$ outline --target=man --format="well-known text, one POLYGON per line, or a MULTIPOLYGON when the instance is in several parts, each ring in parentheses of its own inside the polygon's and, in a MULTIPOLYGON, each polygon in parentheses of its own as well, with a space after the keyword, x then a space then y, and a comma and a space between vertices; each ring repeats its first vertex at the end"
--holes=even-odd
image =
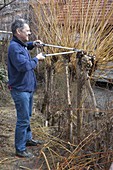
POLYGON ((39 61, 40 60, 44 60, 45 58, 41 53, 36 56, 37 57, 31 58, 29 53, 28 50, 32 50, 36 45, 36 44, 41 45, 41 41, 27 42, 29 39, 29 35, 31 34, 29 26, 23 19, 18 19, 13 22, 11 27, 13 35, 13 37, 10 43, 8 50, 8 80, 9 78, 8 86, 10 90, 11 94, 12 97, 14 101, 17 114, 17 119, 15 131, 15 143, 16 155, 20 157, 33 157, 33 153, 27 152, 26 147, 27 146, 35 146, 41 142, 42 141, 36 141, 32 139, 32 134, 30 126, 30 118, 32 114, 33 97, 33 93, 36 88, 36 78, 34 73, 34 69, 35 69, 39 61))

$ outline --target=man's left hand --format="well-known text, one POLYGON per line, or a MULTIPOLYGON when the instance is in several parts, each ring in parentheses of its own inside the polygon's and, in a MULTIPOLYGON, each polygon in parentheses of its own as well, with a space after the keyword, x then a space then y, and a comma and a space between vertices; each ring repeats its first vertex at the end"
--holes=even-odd
POLYGON ((44 43, 40 40, 35 40, 37 41, 33 41, 33 45, 38 48, 39 48, 43 47, 44 43))

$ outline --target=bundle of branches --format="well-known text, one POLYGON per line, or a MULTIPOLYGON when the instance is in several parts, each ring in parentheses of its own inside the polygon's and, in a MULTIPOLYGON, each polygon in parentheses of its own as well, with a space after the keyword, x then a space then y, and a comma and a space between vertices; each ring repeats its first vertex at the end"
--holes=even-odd
MULTIPOLYGON (((72 47, 85 50, 86 52, 91 54, 96 55, 96 59, 98 62, 98 68, 104 68, 108 67, 107 64, 108 62, 113 61, 113 40, 112 42, 113 34, 112 20, 113 14, 113 2, 106 0, 94 0, 88 1, 90 0, 84 1, 70 0, 65 3, 62 2, 64 1, 47 0, 49 1, 31 1, 30 4, 32 8, 34 17, 32 19, 32 29, 36 36, 37 34, 41 40, 45 43, 55 44, 59 45, 72 47)), ((55 53, 57 49, 49 49, 51 53, 52 52, 55 53)), ((71 62, 75 61, 73 56, 71 62)), ((113 68, 113 65, 109 66, 113 68)))

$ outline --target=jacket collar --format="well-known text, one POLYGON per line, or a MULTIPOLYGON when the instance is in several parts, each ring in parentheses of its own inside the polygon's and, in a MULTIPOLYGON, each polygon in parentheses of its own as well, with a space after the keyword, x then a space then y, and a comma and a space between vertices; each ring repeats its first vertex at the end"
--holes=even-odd
POLYGON ((25 47, 27 47, 27 44, 21 41, 15 36, 13 36, 12 40, 20 44, 25 47))

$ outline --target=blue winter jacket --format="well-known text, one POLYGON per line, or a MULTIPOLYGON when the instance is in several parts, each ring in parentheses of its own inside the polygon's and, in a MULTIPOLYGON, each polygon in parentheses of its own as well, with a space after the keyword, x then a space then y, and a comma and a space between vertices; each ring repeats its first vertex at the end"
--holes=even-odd
POLYGON ((19 40, 15 37, 13 37, 13 38, 10 42, 10 44, 8 50, 8 80, 9 78, 8 84, 10 88, 10 89, 14 89, 20 91, 31 92, 35 90, 36 86, 36 79, 34 71, 35 67, 36 68, 38 61, 38 59, 36 57, 32 58, 31 57, 28 50, 34 49, 33 48, 33 42, 24 43, 19 40))

